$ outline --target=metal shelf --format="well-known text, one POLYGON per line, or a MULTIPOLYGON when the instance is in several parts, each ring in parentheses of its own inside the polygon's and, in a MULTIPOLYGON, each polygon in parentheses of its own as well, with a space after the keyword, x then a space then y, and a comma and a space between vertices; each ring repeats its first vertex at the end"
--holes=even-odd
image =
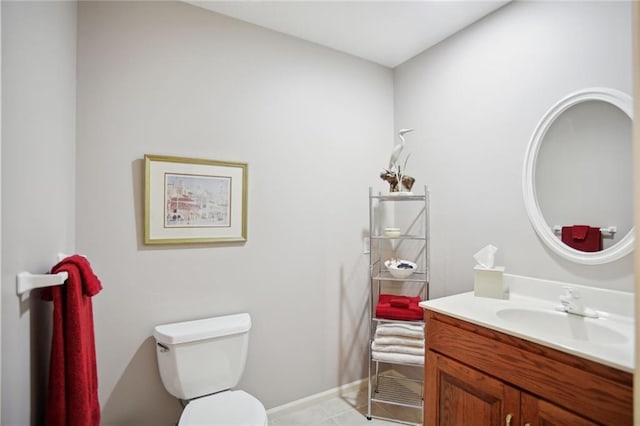
POLYGON ((410 276, 406 278, 396 278, 391 275, 388 271, 381 271, 371 277, 372 280, 389 281, 407 282, 411 282, 426 283, 427 281, 427 276, 426 272, 415 272, 410 276))
POLYGON ((406 235, 392 236, 376 235, 372 235, 370 238, 373 240, 425 240, 426 238, 425 236, 415 235, 406 235))
POLYGON ((380 323, 399 323, 411 325, 422 325, 425 323, 424 320, 400 320, 383 318, 379 318, 374 316, 370 320, 380 323))
POLYGON ((422 409, 423 394, 415 391, 409 387, 402 384, 403 381, 417 382, 415 380, 407 378, 383 375, 379 375, 378 381, 373 389, 372 401, 392 404, 407 407, 417 408, 422 409))
POLYGON ((382 201, 424 201, 425 195, 423 194, 415 194, 407 195, 406 193, 398 192, 393 195, 389 194, 385 194, 371 195, 371 198, 382 201))
POLYGON ((373 194, 372 188, 369 188, 370 254, 369 258, 370 302, 369 374, 368 381, 369 385, 367 418, 377 418, 398 422, 409 423, 398 418, 391 419, 372 415, 372 402, 419 409, 422 417, 423 399, 423 364, 384 361, 375 359, 371 348, 377 326, 384 323, 398 323, 424 326, 423 320, 398 320, 375 317, 378 296, 384 291, 400 295, 407 292, 419 291, 422 300, 427 300, 429 296, 429 190, 425 184, 423 194, 373 194), (418 270, 406 278, 395 278, 387 270, 383 263, 389 258, 410 259, 418 264, 418 270), (382 363, 386 368, 391 365, 401 365, 420 374, 420 380, 385 374, 379 370, 382 363), (400 227, 402 232, 399 236, 380 235, 380 231, 389 223, 393 223, 393 227, 400 227), (395 203, 384 208, 385 202, 395 203), (411 381, 411 386, 404 385, 411 381), (391 213, 391 217, 384 216, 391 213))
POLYGON ((373 418, 412 425, 422 425, 421 421, 419 422, 411 421, 409 418, 419 416, 422 420, 422 409, 424 396, 422 390, 421 382, 410 378, 384 375, 379 375, 374 385, 369 390, 370 401, 373 402, 401 407, 416 411, 412 413, 405 412, 405 418, 396 417, 392 418, 376 415, 369 411, 367 417, 370 421, 373 418))

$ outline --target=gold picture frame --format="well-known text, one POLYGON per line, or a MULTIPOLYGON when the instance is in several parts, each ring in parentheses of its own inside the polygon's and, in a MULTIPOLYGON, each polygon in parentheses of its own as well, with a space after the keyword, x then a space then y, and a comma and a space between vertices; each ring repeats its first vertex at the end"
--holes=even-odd
POLYGON ((244 163, 145 154, 144 158, 145 162, 145 225, 144 240, 145 244, 184 244, 245 242, 247 238, 247 191, 248 165, 244 163))

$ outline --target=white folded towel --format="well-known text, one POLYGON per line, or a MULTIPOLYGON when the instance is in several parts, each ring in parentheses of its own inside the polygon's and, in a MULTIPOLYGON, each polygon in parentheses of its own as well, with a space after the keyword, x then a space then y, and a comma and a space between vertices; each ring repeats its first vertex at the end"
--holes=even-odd
POLYGON ((416 338, 397 336, 386 336, 382 335, 374 339, 378 344, 385 345, 399 345, 424 348, 424 338, 416 338))
POLYGON ((420 325, 416 325, 397 323, 391 324, 381 324, 377 326, 375 336, 398 336, 416 338, 424 338, 424 326, 420 325))
POLYGON ((391 353, 386 352, 372 351, 372 358, 377 361, 389 362, 400 363, 406 363, 424 365, 424 356, 414 355, 409 354, 391 353))
POLYGON ((379 344, 376 340, 372 344, 372 351, 376 352, 397 353, 424 356, 424 348, 417 347, 413 346, 393 345, 389 345, 379 344))
POLYGON ((400 328, 413 331, 424 332, 424 324, 413 324, 402 322, 391 322, 389 323, 380 323, 379 328, 383 329, 396 328, 400 328))

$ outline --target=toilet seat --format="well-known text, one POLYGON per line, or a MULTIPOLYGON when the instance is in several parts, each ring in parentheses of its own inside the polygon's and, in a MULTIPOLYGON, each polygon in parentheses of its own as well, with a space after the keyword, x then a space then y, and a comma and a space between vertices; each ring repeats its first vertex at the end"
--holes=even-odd
POLYGON ((266 411, 261 402, 251 395, 241 390, 233 391, 229 390, 190 401, 184 409, 178 424, 180 426, 202 426, 206 425, 211 426, 216 425, 233 426, 264 426, 268 425, 266 411))

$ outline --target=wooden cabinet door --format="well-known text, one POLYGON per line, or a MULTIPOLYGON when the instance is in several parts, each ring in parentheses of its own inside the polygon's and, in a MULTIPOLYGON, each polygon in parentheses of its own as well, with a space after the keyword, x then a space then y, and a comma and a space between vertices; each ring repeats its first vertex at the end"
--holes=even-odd
POLYGON ((424 424, 431 426, 439 425, 444 426, 485 426, 508 425, 515 426, 520 424, 520 391, 501 381, 434 352, 428 350, 426 359, 425 372, 425 397, 424 424))
MULTIPOLYGON (((567 425, 576 426, 595 426, 596 424, 578 415, 544 400, 539 399, 532 395, 522 392, 521 397, 522 410, 521 413, 524 426, 563 426, 567 425)), ((575 409, 580 410, 579 405, 575 409)))

